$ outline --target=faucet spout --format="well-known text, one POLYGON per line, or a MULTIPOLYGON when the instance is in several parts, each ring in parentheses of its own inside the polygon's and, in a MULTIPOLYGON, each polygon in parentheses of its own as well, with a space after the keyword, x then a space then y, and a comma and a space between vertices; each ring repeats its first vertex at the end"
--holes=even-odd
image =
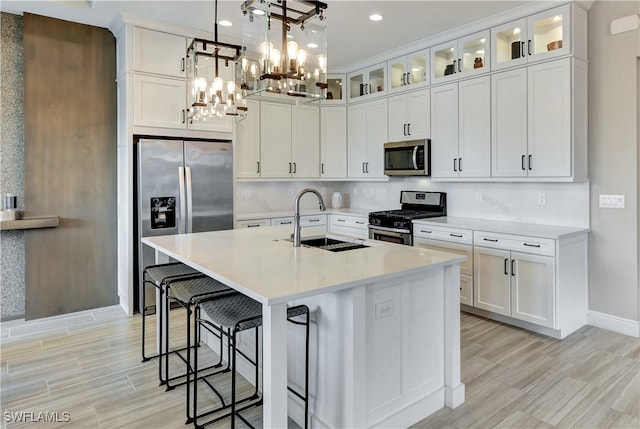
POLYGON ((303 195, 307 193, 311 193, 315 194, 319 201, 319 207, 321 211, 325 211, 326 207, 321 194, 317 190, 310 188, 305 188, 299 192, 295 199, 295 211, 294 222, 293 245, 295 247, 301 247, 301 236, 300 213, 300 200, 303 195))

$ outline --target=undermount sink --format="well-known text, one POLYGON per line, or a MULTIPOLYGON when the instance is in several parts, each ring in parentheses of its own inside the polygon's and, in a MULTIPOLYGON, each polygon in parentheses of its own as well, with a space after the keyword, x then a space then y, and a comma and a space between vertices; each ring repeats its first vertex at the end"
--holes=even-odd
POLYGON ((304 239, 300 241, 303 246, 314 247, 334 252, 339 252, 343 251, 360 249, 370 247, 366 245, 354 242, 349 242, 335 239, 327 237, 315 237, 317 238, 304 239))

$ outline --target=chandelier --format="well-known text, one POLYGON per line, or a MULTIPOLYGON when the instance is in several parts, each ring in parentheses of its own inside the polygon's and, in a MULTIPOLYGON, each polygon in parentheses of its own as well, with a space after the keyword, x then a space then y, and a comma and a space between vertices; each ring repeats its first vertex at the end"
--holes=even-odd
POLYGON ((243 25, 243 54, 239 63, 237 80, 241 82, 241 87, 248 95, 265 91, 315 99, 324 98, 327 86, 326 21, 325 11, 328 4, 319 1, 307 0, 247 0, 242 3, 241 9, 246 19, 243 25))
POLYGON ((207 120, 211 118, 231 116, 242 116, 246 114, 247 110, 246 102, 243 97, 240 84, 236 82, 236 63, 241 56, 243 50, 242 46, 218 41, 218 9, 217 0, 215 0, 214 25, 214 40, 209 40, 194 38, 187 48, 187 96, 189 107, 188 120, 207 120))

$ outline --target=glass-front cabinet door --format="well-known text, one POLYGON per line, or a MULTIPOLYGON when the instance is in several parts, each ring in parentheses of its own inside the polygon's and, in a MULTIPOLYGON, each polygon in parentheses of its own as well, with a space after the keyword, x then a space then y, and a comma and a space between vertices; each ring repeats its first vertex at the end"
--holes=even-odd
POLYGON ((457 41, 451 41, 431 48, 431 53, 432 79, 432 83, 440 82, 444 82, 457 79, 458 62, 457 41))
POLYGON ((528 30, 527 53, 530 61, 569 54, 571 45, 570 36, 570 4, 531 16, 528 20, 528 30))
POLYGON ((563 6, 539 13, 523 19, 492 28, 491 32, 492 44, 492 69, 496 70, 521 64, 564 55, 570 53, 571 42, 570 38, 571 14, 571 4, 563 6))
POLYGON ((414 89, 429 84, 429 70, 428 66, 429 56, 429 50, 425 49, 411 54, 394 59, 388 62, 389 92, 392 93, 408 89, 414 89))
POLYGON ((492 60, 492 69, 494 70, 514 66, 525 63, 527 60, 525 54, 527 23, 526 18, 521 20, 510 22, 494 28, 491 30, 492 48, 491 56, 492 60))
POLYGON ((383 63, 349 74, 347 78, 349 82, 349 101, 354 101, 361 97, 366 97, 377 96, 386 94, 386 84, 385 75, 386 63, 383 63))
POLYGON ((485 73, 490 70, 489 58, 490 40, 490 32, 488 30, 477 33, 459 39, 458 44, 460 55, 458 59, 459 71, 460 75, 468 76, 485 73))
POLYGON ((343 89, 346 79, 346 75, 340 74, 329 74, 327 78, 327 82, 328 86, 326 90, 325 99, 321 101, 324 104, 346 104, 346 94, 343 89))

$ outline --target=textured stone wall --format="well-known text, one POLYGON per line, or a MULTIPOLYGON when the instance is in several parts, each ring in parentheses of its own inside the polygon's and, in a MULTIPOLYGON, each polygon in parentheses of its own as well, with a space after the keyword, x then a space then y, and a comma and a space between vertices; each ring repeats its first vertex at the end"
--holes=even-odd
MULTIPOLYGON (((23 21, 22 16, 4 13, 0 13, 0 124, 0 189, 2 193, 10 192, 18 196, 18 209, 24 209, 24 123, 23 100, 24 85, 23 76, 23 21)), ((25 297, 25 266, 24 233, 20 231, 0 231, 0 320, 5 320, 22 317, 24 313, 25 297)))

